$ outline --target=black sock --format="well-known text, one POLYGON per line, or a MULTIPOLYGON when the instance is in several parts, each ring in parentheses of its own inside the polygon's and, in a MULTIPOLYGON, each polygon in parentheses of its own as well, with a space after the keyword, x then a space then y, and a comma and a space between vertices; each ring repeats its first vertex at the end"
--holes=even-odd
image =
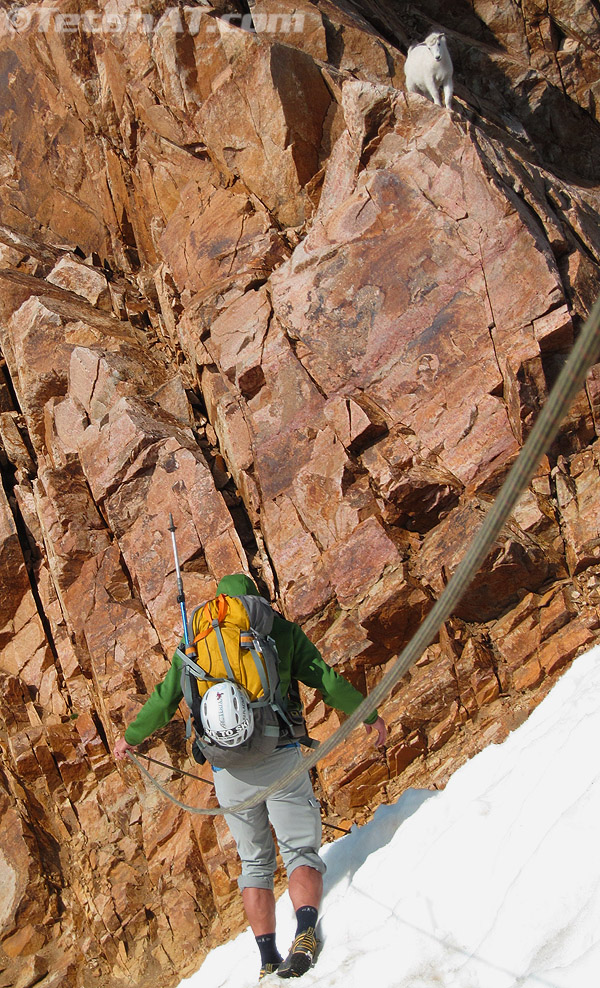
POLYGON ((297 925, 296 936, 300 935, 309 929, 315 929, 318 917, 318 911, 315 907, 309 906, 304 906, 296 910, 297 925))
POLYGON ((261 935, 255 938, 260 952, 261 960, 261 964, 264 966, 268 964, 277 964, 281 962, 282 958, 277 949, 276 944, 276 933, 261 935))

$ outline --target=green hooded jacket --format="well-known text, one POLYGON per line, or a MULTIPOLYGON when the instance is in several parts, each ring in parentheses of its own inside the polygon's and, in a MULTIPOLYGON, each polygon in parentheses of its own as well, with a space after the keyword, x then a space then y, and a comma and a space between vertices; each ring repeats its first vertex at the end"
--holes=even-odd
MULTIPOLYGON (((347 714, 352 713, 364 699, 363 695, 324 661, 319 651, 299 626, 275 613, 271 636, 275 642, 279 657, 280 684, 282 696, 286 697, 292 677, 308 686, 318 689, 327 704, 347 714)), ((175 652, 168 674, 163 681, 157 685, 134 721, 125 731, 125 740, 132 745, 137 745, 171 720, 183 698, 181 687, 181 661, 175 652)), ((250 577, 243 574, 234 574, 222 578, 217 587, 217 594, 223 593, 230 596, 259 595, 259 591, 250 577)), ((377 711, 366 719, 366 723, 373 723, 377 718, 377 711)))

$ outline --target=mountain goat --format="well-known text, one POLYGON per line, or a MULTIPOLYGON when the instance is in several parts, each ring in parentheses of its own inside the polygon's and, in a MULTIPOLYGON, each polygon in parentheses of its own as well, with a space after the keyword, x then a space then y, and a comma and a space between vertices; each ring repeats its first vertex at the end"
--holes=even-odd
POLYGON ((446 43, 446 39, 444 33, 430 33, 422 43, 410 45, 405 64, 406 87, 408 92, 419 93, 431 99, 438 105, 442 105, 440 97, 440 86, 443 90, 445 107, 450 108, 453 94, 453 67, 446 43))

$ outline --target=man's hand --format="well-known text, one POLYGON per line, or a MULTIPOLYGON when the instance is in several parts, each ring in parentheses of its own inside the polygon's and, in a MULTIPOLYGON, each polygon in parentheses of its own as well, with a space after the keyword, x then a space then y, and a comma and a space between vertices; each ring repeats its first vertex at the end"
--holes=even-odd
POLYGON ((118 740, 115 744, 113 751, 114 756, 116 760, 122 760, 126 758, 126 754, 128 750, 133 750, 135 747, 127 743, 124 737, 118 740))
POLYGON ((383 747, 385 744, 387 736, 387 729, 382 717, 378 716, 377 720, 371 724, 366 724, 365 726, 367 734, 370 734, 373 728, 377 733, 375 743, 377 747, 383 747))

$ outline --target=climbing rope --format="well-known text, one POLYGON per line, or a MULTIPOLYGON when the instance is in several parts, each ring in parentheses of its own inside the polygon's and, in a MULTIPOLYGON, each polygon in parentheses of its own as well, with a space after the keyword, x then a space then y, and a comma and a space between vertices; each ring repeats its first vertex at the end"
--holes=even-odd
MULTIPOLYGON (((151 763, 167 769, 178 774, 206 784, 212 787, 214 783, 212 779, 207 779, 154 758, 146 754, 141 754, 140 757, 151 763)), ((194 807, 190 807, 174 798, 171 793, 166 790, 144 767, 140 765, 141 771, 150 779, 152 783, 172 801, 184 809, 193 811, 194 807)), ((349 829, 338 826, 324 819, 322 821, 323 825, 339 832, 346 834, 350 833, 349 829)))
POLYGON ((146 754, 141 754, 140 757, 142 757, 147 761, 153 764, 166 768, 175 773, 202 782, 211 786, 214 784, 212 779, 207 779, 172 765, 156 759, 146 754))
POLYGON ((189 812, 214 816, 238 812, 255 807, 295 780, 338 747, 382 702, 435 638, 444 622, 449 618, 481 566, 521 495, 533 477, 540 461, 558 433, 562 421, 577 393, 583 385, 587 371, 597 361, 600 351, 600 295, 595 303, 549 396, 508 476, 456 570, 439 598, 399 657, 361 704, 328 739, 322 742, 319 747, 302 758, 297 766, 257 794, 231 807, 201 808, 189 806, 176 799, 142 766, 137 757, 128 751, 129 757, 160 791, 175 803, 189 812))

